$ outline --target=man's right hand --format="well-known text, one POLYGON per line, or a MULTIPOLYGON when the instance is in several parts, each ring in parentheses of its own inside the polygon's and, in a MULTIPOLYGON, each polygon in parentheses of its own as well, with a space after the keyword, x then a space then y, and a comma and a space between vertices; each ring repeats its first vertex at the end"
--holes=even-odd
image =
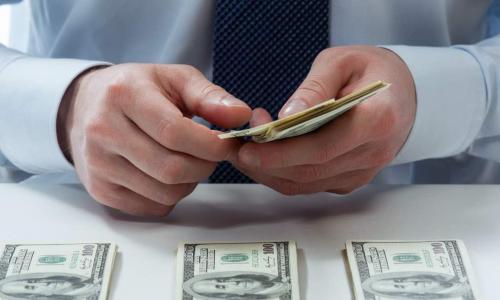
POLYGON ((74 163, 78 176, 90 194, 102 204, 136 215, 166 215, 177 202, 192 192, 199 181, 210 176, 218 162, 236 157, 241 142, 234 140, 219 140, 217 132, 191 120, 191 116, 199 116, 218 126, 226 128, 237 127, 247 122, 251 116, 251 109, 244 103, 210 82, 198 71, 192 67, 183 65, 161 65, 123 64, 90 71, 74 81, 64 98, 58 115, 58 136, 62 148, 74 163))

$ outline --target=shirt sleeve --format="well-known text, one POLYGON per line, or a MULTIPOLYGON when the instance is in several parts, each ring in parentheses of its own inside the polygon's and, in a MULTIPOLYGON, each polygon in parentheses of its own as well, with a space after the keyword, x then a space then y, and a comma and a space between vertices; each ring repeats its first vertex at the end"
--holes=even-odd
POLYGON ((413 76, 416 88, 417 100, 416 118, 409 137, 392 164, 398 164, 433 158, 449 157, 466 152, 472 155, 500 162, 500 107, 498 103, 500 88, 500 34, 474 45, 461 45, 440 48, 436 47, 384 46, 397 54, 405 61, 413 76))
POLYGON ((52 59, 31 57, 19 52, 0 45, 0 165, 13 165, 26 172, 35 174, 60 172, 72 170, 72 166, 65 158, 59 146, 57 137, 56 126, 57 114, 60 102, 67 88, 76 77, 87 69, 107 63, 91 61, 67 59, 52 59))

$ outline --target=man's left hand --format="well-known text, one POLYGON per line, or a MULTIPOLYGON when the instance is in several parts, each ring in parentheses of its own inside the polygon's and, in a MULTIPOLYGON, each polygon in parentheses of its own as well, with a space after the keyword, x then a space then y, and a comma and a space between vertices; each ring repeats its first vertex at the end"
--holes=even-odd
MULTIPOLYGON (((308 108, 330 98, 339 98, 377 80, 382 80, 392 84, 390 88, 359 105, 335 120, 316 131, 299 137, 262 144, 250 142, 240 148, 237 161, 233 161, 234 165, 256 181, 287 195, 304 194, 327 191, 342 194, 348 193, 370 182, 381 169, 393 160, 407 138, 415 118, 416 101, 415 88, 412 76, 406 64, 394 52, 382 48, 366 46, 336 47, 322 51, 315 60, 307 77, 283 107, 279 115, 280 118, 308 108)), ((254 110, 251 126, 255 126, 272 120, 268 112, 261 108, 254 110)))

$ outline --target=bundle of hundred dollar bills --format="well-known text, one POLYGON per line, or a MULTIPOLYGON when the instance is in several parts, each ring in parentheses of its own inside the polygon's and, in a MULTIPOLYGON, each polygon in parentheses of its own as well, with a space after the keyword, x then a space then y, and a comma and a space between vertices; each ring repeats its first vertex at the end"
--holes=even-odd
POLYGON ((220 134, 219 138, 224 139, 242 137, 251 137, 255 142, 262 143, 280 139, 288 138, 305 134, 315 130, 326 124, 358 104, 387 88, 391 85, 380 80, 337 100, 333 99, 323 102, 306 110, 297 113, 278 120, 247 129, 220 134))
POLYGON ((177 300, 240 299, 300 300, 298 277, 296 243, 291 241, 275 241, 273 242, 232 243, 184 243, 179 246, 177 256, 177 300))
POLYGON ((354 287, 355 296, 357 300, 421 299, 429 300, 445 299, 450 300, 480 300, 472 271, 472 267, 464 244, 459 240, 432 240, 430 241, 349 241, 345 244, 354 287))
POLYGON ((86 243, 64 244, 42 244, 14 243, 4 244, 0 243, 0 300, 29 299, 62 299, 103 300, 107 298, 112 270, 117 247, 111 243, 86 243))
MULTIPOLYGON (((347 241, 346 248, 353 284, 353 289, 357 300, 392 300, 415 299, 436 300, 440 299, 457 300, 480 300, 466 248, 460 240, 401 241, 365 241, 347 241)), ((225 243, 184 243, 179 246, 177 256, 177 300, 195 300, 228 299, 234 300, 257 299, 296 300, 300 299, 297 264, 296 243, 288 241, 275 242, 225 243)), ((332 295, 325 295, 324 299, 337 299, 332 295)))
MULTIPOLYGON (((440 299, 457 300, 480 300, 469 257, 463 243, 459 240, 397 241, 367 241, 347 241, 346 249, 356 300, 374 300, 415 299, 436 300, 440 299)), ((300 300, 296 243, 291 241, 271 241, 266 242, 202 243, 184 243, 179 246, 177 256, 177 300, 210 300, 221 299, 242 300, 249 299, 300 300)), ((111 243, 37 244, 23 243, 0 243, 0 300, 36 299, 40 300, 59 299, 106 300, 108 293, 116 250, 116 246, 111 243)), ((325 295, 325 299, 336 299, 331 295, 325 295)))

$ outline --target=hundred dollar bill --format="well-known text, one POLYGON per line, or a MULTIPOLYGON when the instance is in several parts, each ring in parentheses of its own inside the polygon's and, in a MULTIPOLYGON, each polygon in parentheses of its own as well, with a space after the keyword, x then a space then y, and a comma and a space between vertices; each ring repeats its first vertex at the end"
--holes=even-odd
POLYGON ((62 299, 103 300, 107 298, 108 288, 116 250, 116 245, 109 243, 44 244, 13 243, 9 244, 0 243, 0 299, 4 300, 25 299, 62 299))
POLYGON ((390 84, 381 81, 377 81, 361 89, 339 99, 332 99, 321 103, 308 109, 278 120, 247 129, 220 134, 219 138, 224 139, 250 136, 255 141, 261 143, 269 142, 275 140, 293 137, 305 134, 315 130, 331 121, 353 107, 390 86, 390 84))
POLYGON ((237 299, 259 299, 296 300, 300 299, 298 278, 296 244, 291 241, 277 241, 275 242, 228 243, 186 243, 179 246, 177 257, 177 300, 237 299))
POLYGON ((473 300, 480 299, 476 288, 471 265, 465 246, 460 240, 438 240, 434 241, 347 241, 346 247, 354 288, 355 295, 357 300, 421 299, 432 300, 442 299, 455 300, 473 300))

